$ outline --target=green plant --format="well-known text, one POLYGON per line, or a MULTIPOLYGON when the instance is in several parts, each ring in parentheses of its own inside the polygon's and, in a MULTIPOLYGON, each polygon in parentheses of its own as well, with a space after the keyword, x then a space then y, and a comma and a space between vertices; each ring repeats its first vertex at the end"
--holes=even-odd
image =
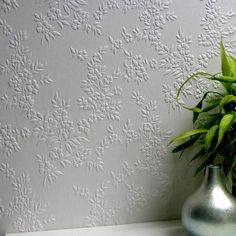
POLYGON ((236 184, 236 59, 232 56, 226 55, 225 49, 222 40, 220 44, 221 56, 221 72, 216 74, 212 74, 204 72, 198 72, 189 77, 180 87, 177 93, 177 102, 183 88, 190 80, 199 78, 200 76, 212 81, 218 81, 222 87, 217 91, 207 91, 195 107, 183 107, 193 113, 193 129, 179 135, 171 140, 169 144, 178 143, 178 144, 172 151, 174 154, 179 152, 182 154, 187 149, 195 145, 198 148, 191 160, 199 160, 201 164, 196 170, 196 174, 205 169, 206 166, 211 164, 220 166, 223 170, 225 175, 230 181, 232 185, 232 194, 236 197, 236 188, 234 184, 236 184))

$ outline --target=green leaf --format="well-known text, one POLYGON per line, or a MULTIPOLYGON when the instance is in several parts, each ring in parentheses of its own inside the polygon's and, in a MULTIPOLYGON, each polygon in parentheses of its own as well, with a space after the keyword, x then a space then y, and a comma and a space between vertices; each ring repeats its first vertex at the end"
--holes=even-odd
POLYGON ((181 91, 185 85, 186 84, 191 80, 201 75, 204 76, 212 76, 211 74, 204 72, 198 72, 192 75, 184 81, 184 84, 183 82, 177 92, 177 96, 176 98, 178 102, 179 96, 181 91))
POLYGON ((205 147, 206 151, 208 151, 211 145, 212 141, 213 138, 219 126, 217 125, 215 125, 211 127, 208 131, 205 137, 205 147))
POLYGON ((227 115, 224 115, 220 122, 219 126, 218 139, 217 144, 215 148, 216 149, 218 147, 222 140, 225 133, 231 126, 234 119, 234 115, 230 114, 225 114, 227 115))
POLYGON ((223 96, 223 95, 217 92, 213 91, 209 91, 205 93, 202 98, 199 102, 195 107, 191 108, 184 106, 184 108, 193 112, 193 123, 195 123, 200 113, 208 111, 216 107, 219 103, 218 104, 214 104, 213 106, 213 104, 206 108, 202 110, 203 101, 207 98, 207 95, 211 93, 216 94, 222 96, 223 96))
POLYGON ((226 143, 228 144, 224 146, 221 150, 223 152, 225 152, 228 148, 233 147, 235 147, 236 146, 235 141, 236 143, 236 135, 233 140, 232 140, 228 143, 226 143))
POLYGON ((210 104, 206 107, 203 109, 202 108, 202 112, 206 112, 211 110, 217 107, 218 105, 219 107, 219 104, 221 100, 222 99, 215 99, 213 100, 212 100, 210 104))
POLYGON ((191 111, 195 112, 196 113, 201 113, 202 111, 200 107, 197 107, 198 105, 197 106, 192 108, 184 106, 183 107, 188 110, 191 111))
MULTIPOLYGON (((220 43, 221 57, 221 65, 222 75, 225 76, 231 76, 231 67, 226 54, 222 39, 221 39, 220 43)), ((221 81, 224 86, 229 93, 232 93, 232 89, 230 85, 226 84, 225 83, 225 82, 228 83, 227 81, 217 80, 220 81, 221 81)), ((229 82, 232 83, 234 82, 229 82)))
POLYGON ((232 56, 228 56, 228 61, 230 65, 232 75, 235 76, 236 76, 236 59, 232 56))
POLYGON ((220 154, 216 154, 216 158, 214 160, 214 165, 215 165, 219 166, 223 164, 225 157, 224 155, 220 154))
POLYGON ((236 92, 236 86, 233 84, 231 84, 231 89, 233 90, 233 94, 235 94, 236 92))
POLYGON ((223 43, 222 39, 220 42, 221 58, 221 68, 223 76, 231 76, 230 62, 229 64, 227 57, 223 43))
POLYGON ((214 80, 227 83, 236 83, 236 77, 234 76, 214 76, 210 77, 207 79, 214 80))
POLYGON ((189 137, 196 134, 206 133, 208 130, 206 129, 194 129, 189 131, 188 131, 180 135, 179 135, 173 139, 171 140, 169 144, 180 141, 189 137))
POLYGON ((209 129, 216 124, 219 124, 222 117, 222 115, 220 114, 211 114, 207 116, 207 121, 205 123, 201 123, 199 128, 209 129))
POLYGON ((206 169, 206 165, 207 167, 208 165, 213 163, 215 158, 215 153, 211 153, 210 155, 205 157, 206 159, 197 169, 195 173, 195 176, 199 174, 205 167, 206 169))
POLYGON ((199 157, 203 157, 204 156, 206 152, 204 147, 202 148, 201 149, 201 150, 195 154, 195 155, 191 160, 191 162, 198 158, 199 157))
MULTIPOLYGON (((197 108, 202 108, 203 101, 205 100, 207 96, 211 91, 209 91, 205 93, 200 101, 196 106, 197 108)), ((200 111, 193 111, 193 117, 192 122, 195 123, 198 117, 202 110, 200 109, 200 111)))
POLYGON ((209 160, 204 161, 196 170, 195 175, 196 176, 205 168, 207 168, 205 167, 209 164, 209 160))
POLYGON ((198 134, 199 135, 195 135, 190 138, 190 139, 174 148, 172 151, 172 153, 176 153, 180 151, 184 150, 194 144, 198 139, 200 135, 198 134))
POLYGON ((221 111, 224 105, 232 101, 236 101, 236 96, 232 95, 226 95, 221 101, 219 105, 219 107, 220 111, 221 111))

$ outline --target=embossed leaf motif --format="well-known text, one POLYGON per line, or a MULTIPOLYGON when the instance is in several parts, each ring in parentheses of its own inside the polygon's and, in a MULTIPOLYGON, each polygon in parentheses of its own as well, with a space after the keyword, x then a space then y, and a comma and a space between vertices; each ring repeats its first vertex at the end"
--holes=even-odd
POLYGON ((151 69, 156 69, 155 63, 156 64, 157 64, 156 60, 154 58, 150 60, 143 58, 142 55, 133 55, 133 53, 125 50, 124 53, 127 58, 124 62, 125 69, 126 73, 123 78, 128 82, 133 80, 135 82, 139 85, 143 82, 147 82, 150 78, 150 76, 148 74, 148 70, 151 69))
POLYGON ((87 2, 83 0, 69 0, 65 2, 67 3, 65 4, 69 5, 67 6, 74 9, 78 9, 82 6, 86 6, 87 4, 87 2))
POLYGON ((210 60, 219 55, 219 44, 222 37, 224 38, 225 46, 228 52, 232 54, 234 47, 234 39, 233 39, 235 32, 235 28, 230 26, 229 27, 229 23, 233 18, 235 14, 231 9, 227 12, 223 11, 221 6, 214 0, 208 0, 205 4, 205 11, 206 9, 205 15, 201 20, 201 25, 203 29, 203 33, 198 35, 198 39, 199 45, 206 48, 204 53, 203 53, 198 57, 199 65, 204 68, 206 68, 210 60))
POLYGON ((13 49, 19 49, 19 46, 21 46, 20 43, 25 41, 27 39, 27 35, 26 32, 20 31, 13 37, 14 38, 9 40, 9 45, 10 43, 9 47, 13 49))
POLYGON ((19 6, 18 0, 2 0, 0 3, 0 10, 3 10, 5 14, 6 13, 7 13, 11 10, 16 10, 19 6))
POLYGON ((157 104, 155 101, 151 101, 145 104, 145 99, 140 95, 139 91, 132 91, 131 98, 135 101, 137 98, 142 97, 142 104, 136 103, 137 106, 140 110, 140 114, 143 121, 142 126, 137 129, 137 131, 132 128, 131 120, 128 119, 124 125, 122 130, 125 137, 125 142, 127 146, 135 142, 143 141, 144 143, 140 149, 141 152, 145 157, 143 161, 137 160, 134 165, 134 167, 126 165, 128 163, 124 163, 123 167, 125 171, 128 175, 132 175, 135 170, 149 171, 148 172, 154 175, 158 175, 158 172, 160 163, 160 159, 166 154, 165 141, 171 136, 172 132, 169 130, 163 130, 160 120, 159 116, 156 114, 157 110, 157 104))
POLYGON ((31 61, 30 68, 33 74, 36 74, 42 72, 44 69, 44 65, 43 64, 38 62, 39 61, 34 62, 36 63, 32 62, 31 61))
POLYGON ((93 18, 91 17, 89 12, 85 9, 88 5, 86 1, 82 0, 72 0, 64 1, 52 0, 48 1, 44 1, 48 8, 47 15, 48 19, 41 14, 35 13, 35 22, 37 22, 36 31, 43 35, 41 41, 43 45, 44 41, 48 41, 55 38, 55 36, 60 36, 61 32, 57 31, 54 24, 57 23, 57 25, 61 31, 66 27, 69 26, 74 30, 84 30, 87 34, 92 33, 96 36, 101 36, 103 27, 102 28, 101 21, 103 20, 103 16, 109 13, 111 10, 120 8, 116 0, 109 0, 105 2, 100 3, 97 8, 92 13, 93 18))
POLYGON ((73 58, 75 58, 79 60, 80 61, 85 61, 87 58, 87 51, 85 50, 81 50, 75 49, 71 47, 70 50, 73 58))
POLYGON ((45 17, 41 14, 40 15, 36 13, 34 15, 35 19, 34 20, 37 24, 37 26, 36 31, 41 34, 42 34, 41 43, 42 45, 46 39, 47 42, 49 42, 50 39, 55 39, 56 36, 61 36, 61 34, 57 31, 55 29, 51 24, 49 24, 45 17))
POLYGON ((109 224, 109 223, 114 221, 121 209, 121 202, 119 201, 113 206, 111 208, 108 206, 108 202, 104 197, 106 193, 106 191, 108 191, 111 186, 111 185, 110 181, 104 181, 89 198, 89 202, 90 208, 89 215, 85 218, 87 227, 88 226, 92 226, 100 224, 109 224))
POLYGON ((2 172, 5 176, 5 177, 9 179, 13 179, 14 178, 16 173, 14 169, 11 167, 10 167, 8 163, 1 163, 0 166, 0 172, 2 172))
POLYGON ((126 140, 126 145, 130 145, 129 144, 138 140, 141 138, 140 135, 141 134, 136 133, 135 130, 132 129, 132 125, 130 120, 128 119, 124 125, 123 129, 122 130, 125 136, 126 140))
POLYGON ((59 170, 58 170, 56 166, 52 166, 54 165, 45 157, 41 155, 37 155, 36 157, 39 164, 39 173, 44 176, 44 180, 43 182, 45 186, 47 182, 52 183, 61 175, 63 175, 63 173, 59 170))
POLYGON ((9 96, 7 93, 1 97, 1 105, 5 106, 8 109, 19 109, 31 120, 35 119, 33 115, 38 113, 33 109, 35 97, 38 95, 40 89, 40 85, 43 86, 47 85, 53 81, 48 75, 43 74, 45 69, 44 65, 37 60, 35 61, 32 60, 32 54, 27 46, 24 45, 28 35, 24 31, 20 31, 12 36, 9 41, 9 47, 12 49, 13 53, 9 59, 7 59, 5 65, 0 65, 0 72, 5 73, 8 79, 8 84, 12 92, 9 91, 9 96), (40 81, 35 77, 40 76, 40 81))
POLYGON ((74 191, 74 193, 82 198, 86 198, 90 196, 89 189, 88 187, 82 187, 74 185, 72 187, 74 191))
POLYGON ((119 138, 118 134, 114 133, 113 127, 111 126, 109 126, 107 131, 109 135, 101 140, 100 144, 96 149, 95 151, 98 156, 100 156, 104 155, 105 150, 110 148, 112 144, 117 143, 115 142, 120 143, 122 142, 120 136, 119 138))
MULTIPOLYGON (((2 120, 9 117, 9 121, 3 121, 0 126, 0 150, 2 157, 0 164, 0 174, 3 180, 6 198, 0 199, 0 217, 4 227, 22 232, 49 229, 56 220, 54 216, 48 213, 50 209, 49 205, 39 201, 40 195, 47 199, 48 192, 55 192, 61 184, 73 179, 72 174, 76 177, 78 183, 71 183, 68 194, 74 193, 75 201, 71 201, 68 210, 75 203, 83 206, 78 213, 80 226, 92 226, 122 223, 140 216, 140 212, 148 212, 154 201, 160 200, 164 208, 171 201, 169 191, 173 182, 165 167, 167 151, 165 145, 166 141, 171 135, 173 131, 164 128, 160 118, 165 114, 159 114, 163 101, 168 106, 170 112, 177 112, 189 97, 200 98, 208 88, 217 89, 218 83, 211 84, 199 77, 183 89, 183 97, 176 103, 176 93, 186 77, 206 67, 212 58, 218 54, 220 35, 225 40, 228 53, 232 52, 235 47, 233 20, 233 12, 217 0, 204 0, 193 5, 201 12, 202 19, 196 19, 200 27, 192 27, 197 30, 186 35, 185 14, 176 16, 182 6, 168 0, 104 0, 100 1, 72 0, 40 0, 36 3, 19 0, 0 0, 0 33, 6 58, 0 66, 1 79, 0 114, 2 120), (20 170, 32 165, 32 160, 39 171, 32 174, 39 177, 38 190, 30 187, 30 173, 21 174, 20 170), (158 93, 162 89, 163 100, 157 103, 151 98, 153 94, 147 92, 149 87, 158 85, 158 93), (60 75, 52 85, 53 78, 48 74, 46 65, 37 58, 37 53, 49 65, 62 65, 48 70, 60 75), (29 32, 29 42, 25 31, 13 32, 19 25, 32 30, 31 24, 23 18, 32 18, 36 32, 29 32), (64 72, 69 75, 76 74, 75 78, 62 78, 64 73, 60 73, 64 66, 69 70, 64 72), (143 184, 151 179, 158 185, 150 191, 150 186, 143 184), (23 155, 28 146, 32 144, 33 155, 23 155), (75 82, 73 89, 69 84, 63 87, 63 83, 75 82), (83 176, 89 176, 90 181, 84 182, 83 176), (77 111, 74 98, 77 92, 77 111), (41 39, 41 50, 36 50, 41 39), (17 165, 24 160, 28 165, 17 165), (25 126, 20 127, 18 122, 24 122, 25 126), (33 46, 33 51, 28 47, 27 43, 33 46), (69 62, 62 66, 64 59, 69 62), (132 184, 137 180, 141 185, 132 184), (53 55, 50 50, 58 54, 53 55), (172 34, 176 29, 176 35, 172 34), (64 98, 59 95, 64 94, 64 98)), ((207 135, 209 151, 219 128, 215 126, 207 135)), ((235 99, 230 97, 221 102, 221 111, 235 99)), ((58 203, 52 194, 48 199, 56 208, 58 203)), ((220 77, 222 83, 233 79, 226 77, 220 77)), ((228 133, 227 121, 223 128, 228 133)), ((63 191, 57 197, 63 199, 63 191)), ((215 100, 212 106, 220 102, 215 100)), ((203 111, 202 107, 195 111, 203 111)), ((173 213, 167 212, 165 217, 173 213)), ((193 3, 188 3, 189 8, 193 3)))
POLYGON ((133 41, 133 37, 132 34, 128 33, 126 28, 124 27, 122 27, 122 30, 121 35, 126 43, 131 43, 133 41))
POLYGON ((35 200, 35 197, 29 185, 30 181, 30 177, 28 173, 23 173, 15 179, 12 184, 12 188, 13 196, 8 206, 4 207, 0 206, 0 215, 4 218, 9 218, 9 220, 14 217, 13 225, 17 230, 21 232, 34 231, 40 230, 46 225, 51 224, 55 222, 55 217, 51 215, 51 216, 47 215, 46 211, 48 207, 47 204, 44 204, 35 200), (54 221, 48 221, 47 224, 44 220, 45 218, 54 219, 54 221))
POLYGON ((86 137, 80 136, 77 133, 73 128, 73 122, 69 119, 69 115, 68 110, 70 107, 70 102, 60 98, 58 92, 56 92, 52 100, 51 99, 53 110, 51 115, 49 112, 45 115, 40 114, 42 113, 36 113, 33 121, 35 126, 33 130, 34 134, 38 137, 39 141, 44 142, 48 145, 49 149, 49 154, 47 158, 43 155, 37 155, 37 161, 39 164, 39 172, 43 177, 44 186, 48 183, 52 184, 57 180, 58 176, 63 175, 63 172, 59 169, 65 168, 71 165, 75 167, 79 167, 84 164, 91 168, 95 168, 96 170, 100 170, 103 163, 99 160, 95 161, 91 161, 87 160, 91 153, 90 149, 83 146, 89 141, 86 137))
POLYGON ((103 15, 106 14, 107 14, 108 10, 107 12, 107 4, 106 6, 105 2, 104 2, 100 4, 97 11, 95 11, 95 13, 93 15, 95 20, 99 21, 100 20, 101 20, 103 15))
POLYGON ((0 122, 0 151, 1 149, 4 155, 5 153, 8 157, 9 156, 14 152, 19 152, 21 148, 20 147, 18 141, 20 139, 22 139, 29 138, 30 134, 30 132, 28 128, 19 129, 15 128, 11 128, 13 127, 9 124, 2 125, 0 122))
POLYGON ((117 39, 115 40, 110 36, 108 37, 110 44, 111 42, 111 46, 110 49, 113 53, 114 55, 116 54, 118 50, 122 48, 122 41, 121 39, 117 39))
POLYGON ((120 121, 120 111, 122 107, 121 101, 113 99, 117 95, 113 92, 115 87, 114 85, 115 81, 119 78, 120 73, 120 69, 115 69, 111 76, 106 73, 106 68, 103 64, 103 56, 107 51, 107 47, 99 49, 97 53, 94 54, 87 64, 88 74, 87 79, 82 81, 82 86, 83 90, 87 97, 83 96, 77 100, 79 108, 84 110, 91 111, 87 119, 83 119, 78 122, 78 126, 79 130, 87 135, 92 125, 99 121, 103 120, 105 117, 109 120, 116 121, 120 121))
POLYGON ((11 34, 13 30, 11 26, 7 24, 7 21, 5 20, 0 19, 0 30, 1 30, 3 35, 7 37, 11 35, 9 34, 11 34))

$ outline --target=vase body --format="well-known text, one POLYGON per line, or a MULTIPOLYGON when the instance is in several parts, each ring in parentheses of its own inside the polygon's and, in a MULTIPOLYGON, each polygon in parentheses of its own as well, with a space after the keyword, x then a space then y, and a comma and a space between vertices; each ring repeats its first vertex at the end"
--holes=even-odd
POLYGON ((199 189, 191 196, 187 200, 184 204, 182 211, 182 223, 184 227, 191 236, 236 236, 236 199, 227 191, 223 182, 223 174, 218 166, 207 166, 205 177, 199 189))

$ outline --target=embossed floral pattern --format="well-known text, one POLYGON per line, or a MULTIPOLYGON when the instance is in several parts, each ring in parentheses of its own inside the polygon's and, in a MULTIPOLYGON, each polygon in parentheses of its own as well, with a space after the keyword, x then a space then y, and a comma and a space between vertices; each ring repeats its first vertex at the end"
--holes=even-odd
POLYGON ((131 52, 126 51, 124 52, 127 59, 124 62, 125 70, 126 72, 124 76, 124 79, 128 82, 133 80, 135 82, 139 85, 142 82, 148 81, 150 78, 150 76, 148 74, 148 69, 156 69, 157 62, 154 58, 150 60, 146 59, 143 58, 142 55, 133 55, 133 53, 131 52))
POLYGON ((109 126, 107 131, 109 135, 106 137, 105 137, 101 140, 100 145, 96 148, 95 153, 96 151, 97 156, 102 156, 104 153, 106 149, 110 148, 112 144, 116 142, 120 143, 122 142, 120 137, 115 133, 113 127, 111 126, 109 126))
POLYGON ((9 218, 13 215, 16 216, 13 224, 15 228, 21 232, 34 231, 43 229, 46 225, 51 224, 55 222, 54 216, 45 215, 45 211, 47 208, 47 204, 42 204, 41 202, 37 202, 32 192, 32 188, 29 185, 30 179, 28 174, 23 174, 16 178, 12 185, 13 197, 10 201, 8 207, 2 207, 1 209, 3 218, 9 218))
POLYGON ((181 105, 191 104, 192 99, 200 98, 206 89, 218 89, 218 83, 209 83, 200 77, 185 86, 177 103, 176 92, 186 77, 198 71, 218 68, 219 42, 222 37, 228 53, 234 53, 236 47, 235 0, 201 0, 197 1, 149 0, 100 0, 96 1, 80 0, 0 0, 0 142, 0 213, 1 225, 0 236, 6 228, 9 232, 46 230, 61 228, 79 227, 118 224, 173 218, 179 217, 183 199, 195 189, 191 166, 185 166, 185 161, 177 162, 170 154, 167 146, 170 136, 187 124, 176 117, 182 117, 181 105))
POLYGON ((116 216, 119 212, 121 208, 121 205, 119 201, 110 209, 108 206, 108 202, 104 197, 106 192, 110 187, 112 182, 108 181, 107 182, 103 182, 93 195, 91 195, 89 199, 90 209, 89 215, 85 219, 87 227, 88 226, 105 225, 109 224, 114 221, 116 216))
MULTIPOLYGON (((191 48, 192 40, 190 36, 183 35, 181 28, 176 35, 176 39, 177 45, 176 50, 169 48, 164 44, 160 45, 158 52, 162 58, 159 63, 164 70, 164 76, 171 76, 174 80, 174 84, 170 85, 163 83, 163 91, 165 95, 165 101, 169 106, 169 110, 171 109, 176 110, 180 108, 180 105, 184 105, 184 101, 180 99, 179 104, 176 100, 176 93, 178 89, 185 79, 189 76, 195 71, 201 70, 201 64, 196 63, 196 60, 191 52, 191 48)), ((193 96, 198 99, 206 90, 212 86, 216 89, 217 83, 210 83, 201 78, 194 81, 196 82, 184 87, 183 94, 185 98, 193 96)))
POLYGON ((128 43, 132 42, 133 38, 132 34, 128 33, 127 29, 124 27, 122 27, 122 30, 121 35, 126 43, 128 43))
POLYGON ((5 177, 9 179, 13 179, 14 178, 16 173, 14 169, 11 167, 10 167, 8 163, 1 163, 0 166, 0 172, 2 172, 5 176, 5 177))
POLYGON ((0 28, 2 32, 2 33, 4 36, 8 36, 12 33, 12 29, 13 30, 11 26, 7 24, 6 20, 4 20, 0 19, 0 28))
MULTIPOLYGON (((133 34, 133 38, 138 41, 143 40, 154 46, 157 51, 161 42, 161 33, 166 25, 172 21, 176 21, 177 17, 174 12, 170 11, 171 2, 168 0, 164 0, 154 1, 150 0, 144 1, 138 1, 134 0, 128 1, 124 0, 123 10, 126 13, 131 10, 137 9, 141 9, 142 12, 139 16, 139 20, 142 24, 141 28, 135 27, 132 32, 133 34)), ((124 28, 123 31, 124 33, 124 28)))
POLYGON ((68 110, 70 106, 69 102, 60 98, 57 92, 54 97, 51 101, 53 109, 52 114, 43 115, 39 112, 32 114, 31 120, 34 124, 33 133, 38 139, 40 141, 48 144, 49 148, 49 158, 42 155, 37 155, 37 161, 39 164, 39 172, 44 178, 43 183, 45 184, 48 182, 53 183, 58 177, 64 173, 57 168, 64 168, 74 163, 75 168, 79 166, 78 164, 79 158, 84 158, 89 156, 90 150, 83 145, 88 141, 85 137, 79 135, 74 129, 74 123, 69 118, 68 110))
MULTIPOLYGON (((144 101, 141 106, 136 102, 137 106, 139 107, 143 123, 142 127, 139 127, 138 131, 132 130, 131 121, 128 120, 124 126, 123 131, 125 135, 127 144, 132 143, 130 142, 135 142, 141 139, 145 143, 141 147, 141 152, 145 157, 143 161, 138 160, 139 164, 137 165, 139 169, 147 170, 154 175, 158 174, 160 170, 160 164, 162 159, 165 155, 167 151, 166 148, 165 141, 171 136, 172 132, 171 130, 163 130, 159 116, 156 112, 158 107, 156 101, 151 101, 145 104, 144 101)), ((135 94, 139 94, 139 92, 133 92, 131 98, 136 100, 135 94)))
MULTIPOLYGON (((33 20, 37 23, 36 32, 42 34, 41 43, 42 45, 46 39, 47 43, 50 39, 55 39, 56 36, 60 36, 60 33, 54 29, 54 27, 49 23, 48 22, 45 17, 41 13, 40 15, 35 13, 35 20, 33 20)), ((62 26, 61 27, 63 26, 63 22, 62 24, 61 21, 57 21, 60 22, 62 26)))
POLYGON ((219 55, 219 44, 221 37, 224 41, 224 44, 228 52, 232 52, 235 47, 235 40, 233 37, 236 31, 235 27, 229 26, 226 24, 232 20, 235 13, 232 9, 227 12, 224 12, 221 7, 217 4, 217 0, 208 0, 205 5, 206 10, 205 15, 201 20, 201 26, 204 32, 198 35, 198 39, 199 45, 207 48, 206 53, 203 53, 198 57, 199 65, 203 67, 207 66, 209 61, 214 57, 219 55))
POLYGON ((75 58, 79 60, 80 61, 85 61, 87 58, 87 54, 86 50, 81 50, 75 49, 71 47, 70 50, 73 58, 75 58))
POLYGON ((110 50, 114 53, 112 54, 116 54, 117 50, 121 49, 122 47, 122 41, 123 40, 119 39, 114 40, 110 35, 109 37, 109 41, 111 45, 110 50))
POLYGON ((29 117, 32 112, 34 105, 34 100, 40 89, 40 86, 44 86, 52 82, 52 79, 48 75, 43 73, 44 69, 44 65, 37 61, 33 61, 31 52, 29 51, 29 47, 25 46, 24 43, 27 38, 27 33, 23 31, 20 31, 12 37, 9 41, 9 48, 14 52, 9 59, 6 60, 5 64, 0 65, 0 74, 7 75, 8 80, 9 92, 11 96, 6 93, 0 97, 1 104, 7 108, 13 109, 17 108, 23 111, 29 117))
POLYGON ((96 10, 91 14, 87 9, 88 5, 87 1, 83 0, 70 0, 66 1, 54 0, 46 0, 44 1, 48 8, 47 11, 47 17, 40 14, 35 13, 35 21, 37 24, 36 28, 37 32, 43 34, 41 41, 41 45, 45 40, 49 43, 49 40, 61 35, 60 31, 69 26, 73 30, 78 30, 82 29, 87 33, 93 33, 94 36, 101 36, 103 27, 102 28, 102 23, 104 16, 113 10, 119 9, 119 5, 117 0, 110 0, 102 2, 98 5, 96 10), (59 28, 58 30, 55 29, 57 24, 59 28))
POLYGON ((15 128, 11 128, 13 127, 9 124, 2 125, 0 122, 0 149, 4 155, 10 156, 13 152, 17 152, 20 151, 20 147, 18 143, 18 140, 21 139, 29 138, 30 134, 30 132, 28 128, 19 129, 15 128))
POLYGON ((19 6, 19 4, 20 0, 1 0, 0 3, 0 10, 1 10, 5 13, 7 13, 12 10, 16 10, 19 6))
POLYGON ((106 118, 107 119, 113 121, 120 121, 120 111, 122 108, 122 103, 120 100, 116 100, 115 96, 120 96, 121 89, 119 89, 113 85, 118 78, 119 80, 120 72, 119 68, 116 68, 111 75, 106 74, 106 68, 102 62, 104 54, 107 52, 107 48, 100 48, 97 53, 94 54, 87 64, 87 68, 88 72, 87 79, 82 81, 82 87, 84 92, 87 96, 86 97, 82 96, 77 100, 78 107, 86 111, 90 111, 89 117, 79 121, 78 126, 79 130, 87 135, 89 132, 92 125, 106 118))

